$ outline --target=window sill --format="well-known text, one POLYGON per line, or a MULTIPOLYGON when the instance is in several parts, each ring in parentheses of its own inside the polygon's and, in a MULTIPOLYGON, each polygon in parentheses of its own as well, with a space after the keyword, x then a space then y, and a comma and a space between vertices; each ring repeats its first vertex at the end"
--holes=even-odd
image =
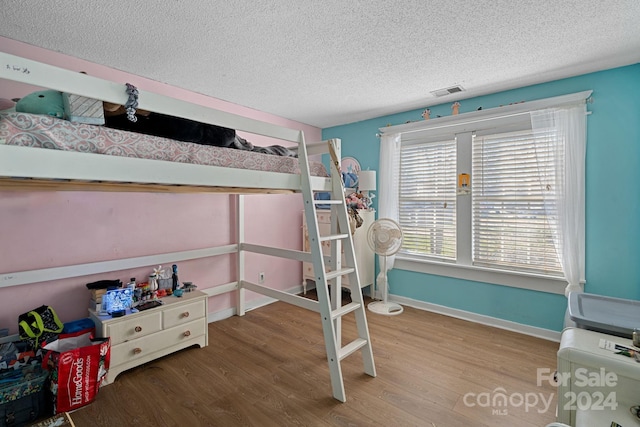
POLYGON ((443 276, 466 280, 481 282, 524 289, 563 295, 567 283, 565 279, 532 274, 514 272, 497 270, 474 266, 469 266, 435 261, 410 258, 402 258, 396 256, 394 268, 416 272, 443 276))

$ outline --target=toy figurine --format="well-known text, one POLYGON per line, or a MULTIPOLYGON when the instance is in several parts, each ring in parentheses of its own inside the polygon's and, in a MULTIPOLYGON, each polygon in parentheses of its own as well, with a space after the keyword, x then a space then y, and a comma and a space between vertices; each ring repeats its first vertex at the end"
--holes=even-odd
POLYGON ((174 291, 179 288, 178 277, 178 269, 176 264, 173 264, 172 267, 173 274, 172 275, 172 291, 174 291))
POLYGON ((458 102, 454 102, 451 107, 452 111, 452 115, 458 115, 459 111, 460 103, 458 102))
POLYGON ((156 274, 153 274, 149 276, 149 287, 152 292, 157 290, 158 288, 158 278, 156 274))
POLYGON ((426 108, 422 113, 422 116, 424 120, 429 120, 430 118, 430 113, 431 113, 430 109, 426 108))

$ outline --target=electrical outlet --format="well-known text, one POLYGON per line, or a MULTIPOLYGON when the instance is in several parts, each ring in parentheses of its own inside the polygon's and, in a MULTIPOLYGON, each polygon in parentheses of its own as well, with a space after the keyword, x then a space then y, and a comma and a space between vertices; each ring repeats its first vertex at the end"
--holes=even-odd
POLYGON ((260 272, 259 275, 259 284, 263 284, 265 280, 265 274, 264 272, 260 272))

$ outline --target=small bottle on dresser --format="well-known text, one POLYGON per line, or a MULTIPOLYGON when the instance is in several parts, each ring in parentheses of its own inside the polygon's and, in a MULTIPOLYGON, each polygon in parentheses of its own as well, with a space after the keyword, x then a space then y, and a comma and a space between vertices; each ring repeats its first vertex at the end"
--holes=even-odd
POLYGON ((130 290, 132 299, 135 303, 136 300, 136 296, 135 293, 136 289, 136 285, 135 278, 131 278, 129 283, 127 284, 127 288, 130 290))

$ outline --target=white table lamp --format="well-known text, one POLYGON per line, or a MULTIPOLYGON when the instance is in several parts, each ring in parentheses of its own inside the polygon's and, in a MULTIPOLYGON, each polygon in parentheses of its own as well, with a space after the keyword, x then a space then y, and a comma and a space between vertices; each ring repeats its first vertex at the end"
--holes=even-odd
POLYGON ((365 196, 369 197, 369 191, 376 191, 376 171, 370 170, 363 170, 358 173, 358 185, 359 191, 361 191, 365 196))

